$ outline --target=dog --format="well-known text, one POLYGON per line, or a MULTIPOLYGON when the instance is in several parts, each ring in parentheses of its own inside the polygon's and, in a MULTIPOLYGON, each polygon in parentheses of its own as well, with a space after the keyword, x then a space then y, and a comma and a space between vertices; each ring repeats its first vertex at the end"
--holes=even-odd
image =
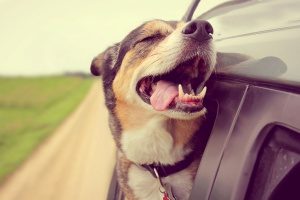
POLYGON ((106 106, 109 112, 109 123, 117 148, 117 161, 116 168, 119 185, 127 200, 166 200, 170 199, 185 200, 189 198, 195 176, 201 157, 197 152, 197 136, 201 135, 198 130, 204 123, 206 108, 202 105, 207 89, 205 85, 213 70, 216 62, 216 54, 212 40, 213 28, 209 22, 201 20, 195 20, 188 23, 184 22, 153 20, 145 23, 133 30, 120 42, 108 48, 93 59, 91 66, 91 73, 102 78, 106 106))

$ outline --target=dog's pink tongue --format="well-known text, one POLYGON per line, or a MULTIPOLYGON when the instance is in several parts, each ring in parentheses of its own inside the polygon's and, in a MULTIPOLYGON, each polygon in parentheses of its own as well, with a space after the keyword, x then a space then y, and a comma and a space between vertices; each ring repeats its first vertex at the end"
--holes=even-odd
POLYGON ((153 94, 151 95, 150 100, 151 104, 155 110, 160 111, 166 110, 175 97, 178 96, 178 90, 176 86, 172 83, 165 81, 161 81, 163 80, 159 81, 158 81, 155 89, 153 94))

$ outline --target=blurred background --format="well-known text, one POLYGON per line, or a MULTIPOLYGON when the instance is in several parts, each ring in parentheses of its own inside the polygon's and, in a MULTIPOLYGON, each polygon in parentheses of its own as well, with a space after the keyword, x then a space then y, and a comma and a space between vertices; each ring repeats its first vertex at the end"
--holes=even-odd
MULTIPOLYGON (((84 1, 74 0, 29 0, 25 1, 9 0, 0 0, 0 130, 0 200, 36 200, 61 199, 65 200, 86 199, 105 199, 113 170, 115 152, 114 143, 111 137, 107 123, 107 115, 104 105, 100 79, 94 79, 89 74, 89 68, 92 58, 109 46, 125 37, 127 33, 145 21, 154 19, 173 20, 181 20, 191 1, 154 0, 150 1, 131 0, 115 1, 89 0, 84 1)), ((221 0, 202 0, 194 15, 198 15, 215 6, 221 0)))

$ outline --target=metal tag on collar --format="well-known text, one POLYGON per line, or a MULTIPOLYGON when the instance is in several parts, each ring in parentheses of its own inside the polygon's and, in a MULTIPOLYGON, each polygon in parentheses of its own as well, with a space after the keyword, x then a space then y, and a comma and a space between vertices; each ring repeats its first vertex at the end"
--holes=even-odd
POLYGON ((173 193, 172 190, 172 189, 171 185, 167 184, 164 185, 165 191, 167 193, 169 200, 176 200, 176 198, 173 193))
POLYGON ((156 168, 153 169, 157 179, 158 179, 158 180, 160 184, 159 192, 160 191, 163 195, 163 199, 161 200, 176 200, 175 196, 173 194, 171 186, 168 184, 163 184, 161 179, 158 173, 156 168))

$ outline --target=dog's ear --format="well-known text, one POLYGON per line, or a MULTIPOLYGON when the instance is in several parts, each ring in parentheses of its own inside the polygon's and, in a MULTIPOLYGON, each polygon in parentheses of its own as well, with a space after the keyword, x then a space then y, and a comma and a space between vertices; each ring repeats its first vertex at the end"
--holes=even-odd
POLYGON ((91 64, 90 69, 91 73, 95 76, 99 76, 101 75, 103 66, 105 62, 105 57, 104 59, 105 52, 104 52, 100 54, 93 59, 91 64))
POLYGON ((116 44, 108 48, 102 53, 95 57, 92 61, 90 69, 92 74, 96 76, 101 76, 99 75, 103 74, 103 70, 105 65, 109 66, 109 68, 113 68, 114 65, 117 59, 120 45, 120 43, 116 43, 116 44))

